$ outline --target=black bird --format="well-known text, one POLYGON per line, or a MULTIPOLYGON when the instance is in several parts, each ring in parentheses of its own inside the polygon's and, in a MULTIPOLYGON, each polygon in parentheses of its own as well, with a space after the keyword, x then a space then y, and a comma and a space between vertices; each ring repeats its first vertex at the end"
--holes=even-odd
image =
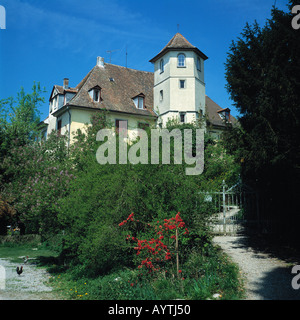
POLYGON ((19 276, 20 276, 23 271, 23 266, 19 267, 21 268, 17 267, 16 271, 19 276))

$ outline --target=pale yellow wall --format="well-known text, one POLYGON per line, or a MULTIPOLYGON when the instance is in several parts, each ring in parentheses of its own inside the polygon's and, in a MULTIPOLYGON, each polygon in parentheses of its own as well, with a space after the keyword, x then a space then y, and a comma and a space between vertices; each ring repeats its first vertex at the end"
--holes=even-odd
POLYGON ((79 128, 82 132, 85 132, 86 128, 86 124, 90 124, 91 122, 90 120, 92 115, 94 114, 94 111, 88 110, 75 109, 71 109, 71 130, 70 128, 71 136, 71 144, 76 133, 79 128))
POLYGON ((149 125, 150 127, 155 125, 155 121, 150 119, 146 119, 145 117, 141 117, 130 115, 111 113, 107 115, 107 120, 111 122, 114 127, 115 125, 115 121, 116 119, 120 120, 124 120, 127 121, 128 134, 129 140, 133 140, 137 137, 138 127, 138 122, 150 124, 149 125))
MULTIPOLYGON (((138 122, 147 123, 150 125, 155 125, 155 121, 150 119, 146 119, 145 117, 140 117, 131 115, 112 113, 107 114, 107 120, 115 127, 115 119, 127 121, 128 129, 128 136, 130 140, 134 140, 137 135, 138 122)), ((86 124, 90 124, 90 121, 92 114, 97 111, 74 109, 73 109, 71 111, 71 142, 72 142, 74 135, 78 129, 84 132, 86 128, 86 124)))

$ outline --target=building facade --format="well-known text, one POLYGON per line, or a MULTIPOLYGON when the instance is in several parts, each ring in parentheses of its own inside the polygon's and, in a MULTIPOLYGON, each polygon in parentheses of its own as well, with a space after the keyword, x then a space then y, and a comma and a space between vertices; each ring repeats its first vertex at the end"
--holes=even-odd
POLYGON ((54 85, 49 101, 49 114, 44 123, 45 136, 49 135, 53 130, 57 130, 60 134, 68 134, 71 142, 77 130, 84 130, 86 124, 90 124, 91 115, 106 109, 108 119, 117 130, 122 120, 127 122, 129 140, 137 135, 137 129, 149 126, 165 127, 168 120, 173 119, 181 123, 191 123, 201 119, 206 119, 203 123, 207 132, 218 140, 227 122, 236 122, 229 109, 223 109, 205 95, 204 64, 208 57, 184 38, 181 34, 177 33, 161 51, 149 61, 154 64, 154 73, 136 70, 106 63, 103 58, 98 57, 96 65, 76 87, 69 87, 69 79, 64 79, 62 86, 54 85))

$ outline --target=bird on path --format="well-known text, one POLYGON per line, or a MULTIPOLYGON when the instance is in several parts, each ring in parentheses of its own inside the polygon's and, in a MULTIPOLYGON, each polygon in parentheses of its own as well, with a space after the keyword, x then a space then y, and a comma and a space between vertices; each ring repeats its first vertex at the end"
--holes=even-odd
POLYGON ((23 270, 23 266, 19 267, 21 268, 17 267, 16 271, 19 276, 22 274, 23 270))

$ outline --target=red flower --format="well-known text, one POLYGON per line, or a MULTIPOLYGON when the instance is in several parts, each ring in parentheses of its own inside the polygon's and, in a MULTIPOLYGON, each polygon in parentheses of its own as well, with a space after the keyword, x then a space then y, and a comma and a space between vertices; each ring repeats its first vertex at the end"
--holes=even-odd
POLYGON ((182 273, 182 270, 178 270, 178 273, 182 273))

